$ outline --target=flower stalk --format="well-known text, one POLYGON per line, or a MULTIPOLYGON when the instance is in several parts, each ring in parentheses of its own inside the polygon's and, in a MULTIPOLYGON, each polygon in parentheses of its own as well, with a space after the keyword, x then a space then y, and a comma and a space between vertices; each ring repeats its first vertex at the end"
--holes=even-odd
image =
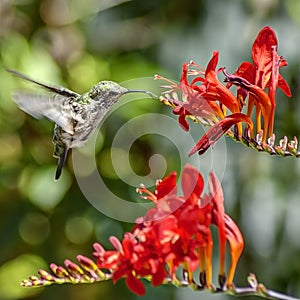
MULTIPOLYGON (((261 298, 279 300, 299 300, 299 298, 292 297, 279 292, 268 289, 262 284, 257 282, 256 276, 251 273, 247 278, 248 285, 244 287, 237 287, 233 285, 229 288, 222 285, 214 289, 208 289, 202 284, 206 281, 204 273, 200 273, 200 284, 197 284, 193 279, 189 278, 189 275, 187 271, 183 270, 182 279, 175 276, 174 278, 166 277, 161 284, 166 285, 173 285, 179 288, 182 287, 189 287, 198 292, 206 290, 214 294, 222 294, 240 297, 247 296, 256 296, 261 298)), ((64 284, 68 283, 74 284, 93 283, 105 281, 112 279, 112 273, 105 273, 100 272, 98 277, 93 276, 91 272, 85 268, 81 260, 78 261, 79 267, 86 272, 79 277, 73 274, 72 271, 69 269, 70 265, 65 265, 65 268, 68 274, 72 274, 67 276, 66 274, 62 277, 60 274, 59 276, 54 272, 51 274, 44 270, 39 270, 40 277, 32 276, 29 279, 22 282, 22 286, 27 287, 49 286, 55 284, 64 284)), ((150 281, 146 276, 144 279, 150 281)), ((90 260, 88 257, 83 258, 90 260)))

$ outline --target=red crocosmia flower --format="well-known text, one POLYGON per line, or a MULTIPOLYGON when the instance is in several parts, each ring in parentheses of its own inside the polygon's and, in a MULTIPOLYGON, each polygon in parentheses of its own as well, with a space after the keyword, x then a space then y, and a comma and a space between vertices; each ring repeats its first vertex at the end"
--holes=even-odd
POLYGON ((182 97, 182 102, 172 96, 166 99, 166 100, 174 105, 173 113, 179 116, 179 123, 184 130, 189 130, 189 126, 186 120, 186 116, 191 116, 195 118, 203 118, 212 120, 215 124, 220 119, 224 118, 226 112, 225 109, 226 108, 235 113, 240 111, 239 107, 239 103, 235 96, 218 80, 217 75, 220 70, 216 70, 218 59, 218 52, 215 51, 205 70, 193 62, 183 64, 180 83, 178 84, 160 76, 156 75, 154 79, 161 79, 167 81, 170 85, 162 87, 169 88, 164 94, 172 92, 181 93, 182 97), (196 76, 193 80, 189 81, 187 76, 196 76))
MULTIPOLYGON (((256 85, 252 84, 245 79, 244 78, 227 73, 225 69, 223 69, 223 73, 224 73, 226 77, 225 81, 238 86, 250 93, 255 101, 257 108, 257 117, 256 122, 257 128, 260 132, 261 125, 260 120, 260 111, 264 119, 263 141, 265 141, 269 132, 270 137, 273 133, 273 125, 274 113, 275 107, 273 102, 265 91, 256 85)), ((250 102, 248 108, 255 102, 250 102)))
POLYGON ((255 69, 255 84, 264 89, 273 85, 277 86, 282 89, 285 94, 290 97, 291 95, 290 88, 286 82, 279 73, 279 68, 287 65, 286 61, 283 57, 278 55, 277 52, 278 43, 276 35, 274 31, 270 26, 265 26, 259 33, 256 39, 253 44, 252 51, 252 58, 255 69))
POLYGON ((240 257, 244 247, 244 242, 243 237, 239 229, 232 219, 227 215, 225 213, 224 218, 225 226, 226 238, 229 243, 230 249, 231 262, 228 274, 227 280, 227 284, 229 287, 234 285, 233 284, 233 280, 238 261, 240 257))
MULTIPOLYGON (((172 110, 174 114, 179 115, 179 123, 184 130, 189 130, 189 126, 185 116, 191 116, 197 120, 197 118, 202 118, 213 121, 213 123, 218 123, 220 119, 224 118, 226 114, 226 109, 233 113, 240 113, 242 106, 239 99, 236 98, 226 86, 220 82, 217 76, 222 69, 217 70, 218 58, 219 55, 217 51, 213 51, 212 57, 207 65, 206 70, 203 70, 200 66, 193 62, 183 64, 181 79, 179 85, 173 82, 160 76, 156 76, 156 79, 162 79, 172 84, 168 86, 163 86, 170 88, 164 93, 173 92, 180 92, 182 95, 182 101, 179 101, 178 98, 174 98, 174 94, 166 100, 170 102, 176 107, 172 110), (188 80, 188 76, 194 76, 193 80, 188 80)), ((242 129, 241 124, 238 124, 238 134, 242 134, 242 129)))
MULTIPOLYGON (((167 81, 170 84, 162 87, 169 89, 163 94, 172 93, 172 97, 165 99, 169 103, 174 106, 173 111, 174 115, 180 115, 178 120, 180 125, 185 131, 189 131, 189 125, 186 119, 186 116, 192 116, 195 118, 203 118, 210 119, 216 122, 218 121, 217 116, 221 118, 223 117, 223 113, 219 106, 215 103, 207 100, 204 96, 205 92, 205 88, 194 84, 195 81, 189 83, 188 78, 188 74, 189 70, 188 68, 190 64, 184 63, 182 69, 182 73, 180 83, 176 83, 170 80, 158 75, 155 76, 155 79, 159 79, 167 81), (174 91, 176 94, 180 93, 182 98, 182 102, 174 96, 174 91)), ((198 81, 205 81, 205 77, 199 79, 198 81)))
POLYGON ((179 84, 168 79, 158 76, 154 78, 166 80, 170 84, 162 87, 170 89, 163 93, 162 99, 164 103, 172 106, 174 114, 179 115, 178 119, 181 126, 185 131, 189 130, 189 125, 186 118, 188 116, 195 121, 211 127, 208 131, 191 151, 190 155, 196 152, 202 154, 212 145, 235 124, 238 138, 243 135, 243 129, 242 122, 246 122, 250 132, 250 137, 254 140, 254 128, 251 119, 254 107, 255 108, 256 120, 256 132, 259 136, 258 143, 266 142, 268 137, 274 139, 273 128, 274 130, 274 119, 276 104, 275 94, 278 86, 287 96, 291 96, 290 88, 279 72, 280 68, 287 65, 286 60, 277 53, 278 42, 274 30, 266 25, 259 33, 253 44, 252 51, 252 56, 253 62, 242 62, 240 66, 233 75, 226 72, 225 68, 217 68, 219 53, 215 50, 205 70, 194 62, 184 63, 179 84), (219 81, 218 74, 221 70, 225 75, 227 84, 225 85, 219 81), (230 90, 231 85, 237 85, 237 96, 233 95, 230 90), (247 105, 247 119, 243 112, 243 108, 247 105), (229 111, 232 115, 228 114, 229 111))
POLYGON ((202 176, 195 168, 187 167, 186 167, 182 175, 181 183, 182 189, 185 199, 190 199, 189 201, 196 204, 199 204, 199 199, 204 187, 204 181, 202 176))
POLYGON ((195 85, 188 86, 188 85, 185 86, 181 85, 181 91, 186 101, 183 102, 182 105, 189 114, 190 115, 196 117, 201 117, 214 120, 217 120, 216 117, 220 118, 224 117, 223 113, 219 106, 215 102, 211 101, 207 98, 207 94, 205 90, 202 89, 195 85))
MULTIPOLYGON (((257 132, 261 132, 261 114, 262 114, 264 121, 263 141, 265 141, 268 135, 272 137, 274 124, 274 116, 276 104, 275 97, 277 86, 288 96, 291 96, 290 88, 279 72, 279 68, 288 65, 285 59, 277 54, 278 41, 275 33, 273 29, 267 26, 266 25, 259 33, 253 44, 252 51, 252 56, 253 64, 244 61, 233 75, 241 77, 246 80, 245 82, 246 86, 245 89, 249 94, 248 108, 247 115, 250 116, 255 105, 256 109, 256 122, 257 132), (264 89, 268 89, 267 93, 264 89)), ((243 92, 243 88, 237 81, 229 80, 228 81, 239 86, 238 93, 238 97, 243 103, 247 95, 243 92)))
POLYGON ((220 270, 219 279, 222 283, 225 279, 225 263, 226 245, 226 241, 230 242, 229 243, 231 259, 231 262, 226 283, 229 286, 233 285, 233 276, 235 272, 237 264, 244 247, 244 243, 242 235, 238 227, 229 216, 225 213, 223 192, 220 183, 214 173, 210 173, 209 183, 210 193, 214 207, 212 217, 212 223, 218 226, 219 234, 220 270))
MULTIPOLYGON (((255 69, 254 65, 249 62, 243 62, 235 72, 233 75, 238 76, 239 76, 245 79, 249 82, 253 84, 254 84, 255 76, 255 69)), ((248 92, 243 89, 244 88, 238 87, 237 94, 237 98, 239 101, 240 105, 240 109, 242 109, 245 104, 245 100, 248 95, 248 92)), ((226 86, 229 88, 232 85, 229 81, 226 86)), ((251 111, 253 107, 250 110, 248 104, 248 116, 251 111)), ((223 73, 224 73, 225 68, 222 69, 223 73)))
POLYGON ((236 113, 240 112, 240 109, 238 101, 235 96, 231 93, 229 89, 220 82, 217 77, 218 72, 216 70, 217 65, 218 61, 218 55, 219 55, 218 51, 214 51, 212 57, 207 66, 205 74, 206 82, 206 95, 207 99, 214 101, 218 101, 228 108, 232 113, 236 113))
POLYGON ((138 279, 134 275, 129 273, 127 277, 126 278, 126 283, 127 285, 132 291, 133 292, 138 295, 141 296, 145 295, 145 288, 142 282, 138 279))
POLYGON ((189 111, 188 111, 182 106, 177 106, 173 109, 173 113, 176 115, 179 115, 178 121, 180 126, 181 126, 183 130, 188 131, 189 129, 189 125, 186 119, 186 116, 190 115, 189 111))
POLYGON ((213 221, 218 227, 219 238, 219 242, 220 270, 220 276, 225 277, 225 263, 226 245, 226 241, 225 224, 224 219, 225 213, 223 192, 220 184, 217 178, 214 173, 210 173, 209 182, 209 186, 210 194, 213 200, 214 206, 212 217, 213 221))
POLYGON ((243 238, 237 226, 225 212, 222 188, 217 178, 212 172, 209 176, 209 190, 208 194, 203 194, 204 181, 199 171, 190 165, 186 165, 183 170, 181 181, 183 195, 177 195, 176 182, 176 173, 174 172, 162 180, 157 181, 155 191, 151 192, 143 186, 137 191, 146 199, 153 201, 155 207, 149 210, 144 217, 139 218, 131 231, 125 233, 121 240, 113 236, 110 237, 110 242, 113 246, 113 250, 106 250, 98 243, 93 244, 96 262, 82 255, 77 256, 78 264, 65 260, 65 268, 54 264, 49 265, 54 276, 47 271, 39 270, 40 277, 32 276, 27 281, 23 281, 23 286, 43 286, 56 283, 90 283, 112 279, 114 283, 123 277, 129 289, 136 294, 141 296, 145 294, 145 287, 142 281, 143 278, 151 282, 154 287, 167 282, 182 286, 187 284, 193 287, 204 288, 217 292, 212 282, 213 274, 212 262, 214 246, 211 229, 212 225, 216 226, 219 233, 220 260, 219 289, 223 292, 234 288, 233 279, 237 264, 244 245, 243 238), (227 241, 229 243, 230 263, 228 276, 226 279, 225 267, 226 245, 227 241), (200 268, 199 285, 193 274, 200 268), (179 270, 183 271, 183 279, 180 279, 179 270))
POLYGON ((197 152, 200 154, 204 153, 220 139, 223 134, 227 132, 230 128, 232 126, 241 122, 246 122, 249 127, 250 131, 250 133, 253 133, 254 129, 253 123, 251 119, 247 116, 244 114, 240 113, 236 113, 236 114, 229 115, 213 126, 206 132, 200 140, 193 148, 189 153, 189 156, 197 152))
POLYGON ((278 44, 277 38, 275 34, 274 30, 267 26, 266 25, 259 33, 253 44, 252 49, 252 58, 256 72, 255 73, 255 80, 254 84, 255 84, 263 89, 265 89, 269 82, 272 70, 272 51, 273 47, 277 48, 278 44))
POLYGON ((172 195, 177 193, 176 180, 176 172, 172 172, 171 174, 162 180, 157 181, 156 188, 154 192, 156 199, 158 199, 162 198, 167 195, 172 195))
POLYGON ((243 248, 243 240, 239 229, 225 213, 221 186, 215 175, 211 173, 209 177, 210 193, 203 196, 204 181, 200 173, 190 165, 186 165, 183 171, 181 181, 183 196, 178 196, 174 187, 175 172, 157 183, 155 191, 152 193, 143 186, 137 191, 155 203, 155 208, 150 209, 144 217, 138 219, 136 225, 130 233, 126 233, 122 241, 114 237, 109 238, 115 250, 105 251, 100 244, 94 244, 95 254, 100 269, 109 269, 112 274, 112 278, 114 282, 122 278, 126 278, 126 284, 135 294, 144 295, 145 289, 139 278, 145 277, 150 278, 154 286, 160 285, 168 277, 175 280, 177 270, 181 265, 189 281, 193 283, 193 273, 199 267, 201 268, 200 283, 207 288, 213 288, 212 277, 212 267, 213 241, 210 226, 214 225, 218 227, 220 243, 220 276, 222 285, 231 286, 238 259, 243 248), (225 254, 227 240, 229 244, 231 263, 227 281, 225 274, 225 254))

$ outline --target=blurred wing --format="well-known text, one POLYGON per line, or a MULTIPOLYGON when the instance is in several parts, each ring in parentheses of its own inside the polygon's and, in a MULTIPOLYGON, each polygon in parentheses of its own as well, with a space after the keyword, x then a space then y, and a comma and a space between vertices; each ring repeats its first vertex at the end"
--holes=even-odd
POLYGON ((7 71, 13 74, 18 77, 28 81, 36 84, 50 91, 58 94, 63 96, 70 97, 76 97, 80 96, 80 95, 66 88, 58 86, 53 86, 39 82, 31 78, 26 75, 14 70, 6 68, 7 71))
POLYGON ((59 126, 65 131, 71 134, 75 133, 74 132, 72 119, 63 109, 64 103, 67 98, 63 96, 59 95, 41 95, 32 93, 22 92, 15 92, 12 96, 14 102, 18 105, 20 109, 34 117, 38 119, 45 117, 56 123, 59 126))

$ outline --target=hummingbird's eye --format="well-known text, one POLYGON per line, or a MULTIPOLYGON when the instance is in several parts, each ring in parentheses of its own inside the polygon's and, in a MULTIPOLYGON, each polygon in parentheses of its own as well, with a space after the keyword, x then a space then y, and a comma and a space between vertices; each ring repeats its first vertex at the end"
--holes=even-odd
POLYGON ((98 93, 98 89, 95 87, 94 87, 90 90, 89 94, 89 98, 90 96, 93 100, 96 96, 97 98, 98 93))

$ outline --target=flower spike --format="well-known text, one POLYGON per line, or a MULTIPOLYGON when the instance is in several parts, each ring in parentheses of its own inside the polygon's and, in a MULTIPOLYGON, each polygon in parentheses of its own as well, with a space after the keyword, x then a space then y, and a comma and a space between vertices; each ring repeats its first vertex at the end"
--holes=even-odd
POLYGON ((235 124, 237 124, 241 122, 245 122, 248 124, 251 134, 253 134, 253 124, 251 119, 245 115, 241 113, 236 113, 238 114, 233 114, 226 117, 219 122, 217 123, 208 130, 203 136, 200 140, 193 148, 189 153, 189 156, 197 152, 201 154, 205 153, 209 148, 209 147, 214 145, 221 137, 224 134, 235 124))
POLYGON ((286 60, 277 53, 278 43, 274 30, 270 27, 266 26, 259 32, 252 46, 252 62, 242 62, 233 74, 228 73, 225 68, 217 68, 219 52, 214 50, 205 70, 194 62, 183 63, 181 79, 179 84, 157 75, 156 79, 167 81, 167 85, 161 87, 168 89, 160 95, 162 103, 171 106, 174 114, 179 116, 178 120, 180 125, 186 132, 190 129, 187 117, 210 128, 188 154, 191 155, 196 152, 202 154, 223 135, 229 136, 236 141, 241 142, 246 146, 274 155, 287 156, 300 156, 296 143, 292 143, 292 147, 285 149, 280 145, 275 145, 274 122, 276 105, 276 91, 279 87, 289 98, 292 94, 287 83, 280 74, 280 68, 287 65, 286 60), (218 75, 222 70, 225 77, 226 86, 218 80, 218 75), (236 96, 229 90, 232 85, 238 86, 236 96), (255 117, 252 121, 253 111, 255 108, 255 117), (242 122, 248 124, 243 128, 242 122), (234 130, 230 129, 234 125, 234 130), (237 116, 241 119, 239 122, 237 116))
POLYGON ((101 282, 107 280, 117 281, 124 278, 129 289, 136 294, 142 296, 147 292, 141 278, 151 282, 154 287, 164 284, 172 284, 178 287, 188 286, 195 290, 207 290, 213 293, 221 293, 241 296, 246 295, 255 295, 265 298, 295 300, 295 299, 267 289, 261 284, 257 283, 255 276, 251 274, 248 279, 248 287, 236 288, 233 281, 237 265, 244 246, 244 240, 238 227, 232 219, 225 211, 222 187, 215 174, 211 172, 208 179, 209 193, 203 195, 204 180, 199 171, 190 165, 186 165, 182 173, 181 182, 183 194, 178 196, 176 186, 176 173, 172 172, 169 176, 157 182, 154 192, 147 191, 144 186, 142 192, 149 195, 147 199, 154 202, 155 207, 149 210, 144 217, 139 218, 130 232, 125 233, 121 241, 115 237, 110 237, 110 241, 113 246, 114 250, 106 250, 98 243, 94 243, 94 260, 81 255, 77 255, 77 264, 67 259, 62 267, 54 263, 50 265, 51 272, 39 270, 39 276, 30 276, 28 280, 23 280, 22 285, 28 287, 68 283, 75 284, 101 282), (218 228, 220 265, 218 288, 213 284, 213 270, 212 266, 214 247, 211 229, 212 224, 218 228), (228 273, 226 274, 225 258, 227 249, 226 245, 227 241, 229 245, 230 263, 228 273), (194 272, 200 267, 199 279, 195 278, 194 272), (182 267, 183 276, 180 278, 177 270, 182 267))

